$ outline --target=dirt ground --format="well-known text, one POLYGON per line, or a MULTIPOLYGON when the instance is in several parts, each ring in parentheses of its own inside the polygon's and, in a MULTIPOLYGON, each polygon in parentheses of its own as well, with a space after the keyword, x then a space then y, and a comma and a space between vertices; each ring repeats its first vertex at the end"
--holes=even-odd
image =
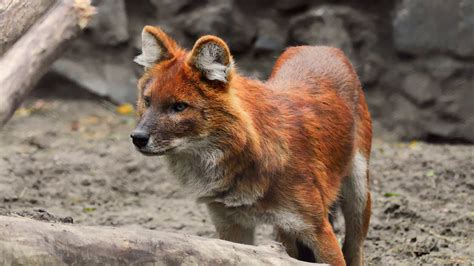
MULTIPOLYGON (((73 99, 48 99, 44 101, 30 100, 0 133, 0 213, 13 212, 27 213, 39 209, 40 217, 49 219, 43 210, 61 217, 60 221, 71 222, 71 218, 78 224, 126 226, 138 226, 155 230, 175 231, 214 238, 214 229, 204 205, 198 204, 188 197, 162 165, 159 158, 142 156, 135 151, 128 136, 134 124, 134 115, 119 115, 109 103, 78 96, 73 99)), ((435 263, 440 264, 471 264, 473 260, 474 210, 473 146, 432 145, 423 143, 388 143, 375 138, 371 164, 371 187, 373 203, 373 214, 365 247, 367 262, 374 265, 435 263)), ((272 229, 266 225, 258 229, 258 242, 263 243, 271 239, 272 229)), ((343 218, 339 218, 336 228, 341 228, 343 218)))

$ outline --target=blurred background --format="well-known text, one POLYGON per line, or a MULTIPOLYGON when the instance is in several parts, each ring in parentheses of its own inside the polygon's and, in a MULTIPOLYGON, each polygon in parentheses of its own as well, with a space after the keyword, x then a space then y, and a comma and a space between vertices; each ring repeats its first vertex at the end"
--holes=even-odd
POLYGON ((55 63, 53 68, 44 80, 51 83, 68 80, 98 95, 106 97, 116 103, 135 102, 136 82, 142 70, 131 61, 140 52, 140 32, 144 25, 159 25, 184 47, 190 49, 196 39, 205 34, 213 34, 222 37, 229 45, 241 72, 252 77, 266 79, 277 57, 287 46, 308 44, 315 45, 328 45, 341 48, 350 58, 363 84, 372 115, 375 120, 375 133, 388 139, 403 140, 419 139, 431 142, 474 142, 474 0, 361 0, 355 1, 341 0, 119 0, 96 0, 92 3, 98 7, 98 13, 86 29, 82 37, 74 42, 63 57, 55 63))

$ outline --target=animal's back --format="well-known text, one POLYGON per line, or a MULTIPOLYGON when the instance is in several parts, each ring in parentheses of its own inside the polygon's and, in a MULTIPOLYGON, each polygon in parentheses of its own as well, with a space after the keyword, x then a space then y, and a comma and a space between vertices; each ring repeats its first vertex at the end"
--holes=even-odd
POLYGON ((361 86, 356 74, 347 58, 341 50, 336 48, 324 46, 299 46, 288 48, 278 59, 272 72, 270 77, 266 83, 271 89, 282 91, 291 91, 297 94, 299 89, 304 88, 309 89, 314 93, 318 93, 322 83, 332 88, 353 108, 357 105, 359 94, 358 90, 361 86))
MULTIPOLYGON (((355 130, 354 141, 355 149, 361 150, 366 157, 370 157, 372 133, 371 119, 365 99, 361 84, 355 71, 349 60, 341 50, 337 48, 325 46, 299 46, 288 48, 278 59, 269 78, 265 84, 274 91, 284 92, 288 95, 298 95, 301 97, 314 98, 319 106, 329 98, 331 102, 334 106, 333 111, 342 112, 341 108, 335 108, 336 103, 348 106, 351 112, 351 116, 354 122, 355 130), (331 97, 331 91, 334 91, 339 97, 331 97)), ((340 113, 339 115, 345 116, 349 115, 340 113)))

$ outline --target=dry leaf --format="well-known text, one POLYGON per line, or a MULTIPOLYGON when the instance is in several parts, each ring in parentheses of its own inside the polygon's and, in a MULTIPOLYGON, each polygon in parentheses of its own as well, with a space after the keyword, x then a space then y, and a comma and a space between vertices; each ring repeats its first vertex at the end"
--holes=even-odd
POLYGON ((409 146, 410 149, 414 149, 418 147, 418 142, 415 140, 414 140, 410 142, 408 146, 409 146))
POLYGON ((15 116, 22 117, 27 117, 31 115, 32 110, 28 108, 18 108, 15 112, 15 116))
POLYGON ((133 104, 127 103, 125 104, 119 105, 116 109, 117 113, 121 114, 122 115, 130 115, 134 113, 134 109, 132 105, 133 104))

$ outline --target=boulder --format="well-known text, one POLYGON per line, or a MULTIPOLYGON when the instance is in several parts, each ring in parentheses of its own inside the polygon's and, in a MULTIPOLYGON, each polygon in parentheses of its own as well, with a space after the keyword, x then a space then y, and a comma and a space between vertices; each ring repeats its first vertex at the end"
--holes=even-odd
POLYGON ((449 56, 443 55, 434 55, 420 60, 416 60, 415 64, 419 69, 428 73, 434 78, 441 81, 448 79, 452 76, 457 72, 463 71, 463 69, 469 68, 469 65, 461 62, 449 56))
POLYGON ((258 34, 254 46, 256 53, 274 52, 275 53, 282 52, 286 45, 287 38, 284 28, 282 31, 282 26, 278 25, 274 20, 267 18, 258 21, 258 34))
POLYGON ((310 10, 304 14, 296 17, 290 23, 290 42, 295 45, 307 44, 310 45, 326 45, 341 48, 348 57, 362 80, 366 84, 374 84, 378 79, 383 68, 383 60, 377 52, 377 38, 373 18, 369 15, 364 15, 352 8, 343 6, 325 5, 310 10))
POLYGON ((273 6, 277 9, 283 11, 291 11, 305 8, 306 7, 315 2, 316 1, 306 0, 276 0, 273 2, 273 6))
POLYGON ((424 0, 405 0, 400 3, 393 20, 393 35, 395 48, 400 52, 417 55, 435 52, 449 53, 464 57, 474 57, 474 1, 470 0, 432 0, 428 1, 424 0))
POLYGON ((459 133, 460 137, 464 140, 474 143, 474 117, 472 117, 466 121, 461 127, 459 133))
POLYGON ((439 116, 448 118, 453 121, 465 122, 466 121, 473 117, 474 111, 474 106, 473 102, 474 96, 474 77, 458 76, 443 83, 443 90, 439 98, 435 109, 439 116))
POLYGON ((85 33, 80 40, 75 41, 61 58, 55 62, 52 68, 53 72, 69 79, 77 84, 98 95, 106 97, 117 103, 131 102, 135 101, 136 93, 136 76, 134 72, 134 65, 132 62, 134 55, 132 49, 126 44, 130 41, 130 36, 128 30, 128 22, 124 0, 99 0, 94 3, 97 7, 97 14, 88 26, 85 33))
POLYGON ((247 18, 236 8, 234 9, 232 3, 225 2, 215 5, 210 5, 195 12, 186 17, 184 21, 184 32, 196 39, 203 35, 210 34, 219 36, 227 42, 232 52, 237 53, 241 53, 249 49, 252 45, 256 32, 256 28, 251 18, 247 18))
POLYGON ((156 7, 157 13, 157 17, 161 20, 165 19, 169 19, 176 15, 180 13, 184 10, 197 5, 202 4, 207 2, 204 0, 194 0, 196 1, 190 0, 150 0, 151 3, 156 7))
POLYGON ((305 14, 296 18, 291 22, 290 37, 292 42, 299 45, 324 45, 336 47, 341 49, 352 59, 354 59, 354 52, 351 39, 348 32, 345 27, 342 18, 338 17, 332 7, 322 7, 313 9, 305 14))
POLYGON ((61 59, 56 61, 51 68, 53 72, 67 78, 75 83, 100 96, 106 97, 117 103, 134 102, 136 98, 136 83, 137 77, 134 71, 134 64, 132 61, 134 55, 129 47, 117 48, 109 49, 99 48, 91 42, 80 41, 74 43, 61 59), (118 52, 122 56, 117 56, 118 52))
POLYGON ((425 136, 425 131, 421 126, 420 122, 427 117, 426 113, 423 113, 421 109, 401 94, 397 93, 393 93, 390 97, 387 102, 386 106, 391 109, 391 117, 387 117, 381 118, 384 120, 384 124, 389 130, 393 132, 403 140, 410 140, 417 139, 421 138, 425 136))
POLYGON ((124 0, 98 0, 94 3, 97 8, 98 15, 93 17, 93 18, 87 29, 92 34, 92 41, 98 44, 114 46, 121 43, 128 41, 129 37, 128 28, 128 22, 124 0))
POLYGON ((379 54, 375 53, 371 53, 359 59, 360 65, 354 65, 360 77, 361 82, 365 85, 366 88, 376 84, 382 73, 384 69, 387 64, 385 63, 383 58, 379 54))
POLYGON ((453 139, 458 139, 458 131, 461 125, 460 123, 456 123, 448 120, 441 119, 438 117, 429 116, 419 120, 419 126, 422 130, 424 134, 420 137, 431 138, 435 141, 453 139))
POLYGON ((406 96, 413 101, 418 105, 424 105, 429 103, 433 103, 441 93, 441 89, 438 83, 434 82, 431 77, 425 74, 417 72, 415 72, 406 76, 402 82, 401 87, 406 96))

